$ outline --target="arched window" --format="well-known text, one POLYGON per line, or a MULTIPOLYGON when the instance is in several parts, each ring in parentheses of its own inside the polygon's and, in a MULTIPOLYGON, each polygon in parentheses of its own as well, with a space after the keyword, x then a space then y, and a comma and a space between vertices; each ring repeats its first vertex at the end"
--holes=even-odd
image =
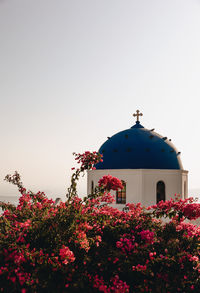
POLYGON ((94 181, 91 181, 91 194, 95 193, 94 192, 94 181))
POLYGON ((163 181, 159 181, 160 182, 157 182, 156 197, 156 201, 157 203, 162 200, 165 201, 165 183, 163 181))
POLYGON ((126 202, 126 183, 122 180, 123 189, 120 189, 116 191, 116 203, 119 204, 125 204, 126 202))

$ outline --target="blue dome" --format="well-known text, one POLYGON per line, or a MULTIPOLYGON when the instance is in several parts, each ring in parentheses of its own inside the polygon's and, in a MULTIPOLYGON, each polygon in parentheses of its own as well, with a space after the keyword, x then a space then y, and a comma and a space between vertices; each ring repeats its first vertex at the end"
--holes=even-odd
POLYGON ((138 120, 135 125, 129 129, 120 132, 114 135, 110 138, 100 147, 99 151, 103 156, 103 162, 96 164, 96 169, 183 169, 180 157, 180 152, 178 152, 172 143, 165 137, 161 136, 152 130, 148 130, 141 125, 138 120))

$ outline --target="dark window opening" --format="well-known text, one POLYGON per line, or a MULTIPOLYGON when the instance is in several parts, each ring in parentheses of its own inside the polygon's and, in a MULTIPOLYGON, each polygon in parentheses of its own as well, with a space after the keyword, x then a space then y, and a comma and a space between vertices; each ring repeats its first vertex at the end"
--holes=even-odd
POLYGON ((125 204, 126 202, 126 183, 122 180, 123 189, 121 189, 117 191, 116 192, 116 203, 119 204, 125 204))
POLYGON ((95 193, 94 192, 94 182, 92 180, 91 185, 91 194, 95 193))
POLYGON ((157 204, 158 202, 163 200, 164 202, 165 200, 165 183, 163 181, 159 181, 157 184, 156 195, 156 200, 157 204))
POLYGON ((184 182, 184 199, 188 198, 187 197, 187 184, 185 180, 184 182))

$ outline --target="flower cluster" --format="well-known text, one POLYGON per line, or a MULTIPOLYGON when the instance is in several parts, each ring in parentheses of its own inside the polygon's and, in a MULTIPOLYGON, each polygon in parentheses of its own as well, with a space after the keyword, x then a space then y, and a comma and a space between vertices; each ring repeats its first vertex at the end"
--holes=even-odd
POLYGON ((94 165, 98 163, 103 161, 102 157, 104 157, 101 154, 95 151, 93 152, 86 151, 86 152, 82 154, 78 153, 79 154, 73 153, 75 156, 75 161, 76 159, 78 164, 79 163, 81 164, 81 168, 82 170, 86 170, 95 169, 94 165))
POLYGON ((129 293, 129 287, 126 283, 121 280, 120 280, 118 275, 116 275, 112 278, 111 278, 110 282, 110 286, 106 285, 102 277, 100 277, 97 275, 95 275, 93 282, 93 287, 98 289, 99 292, 110 293, 129 293))
POLYGON ((106 175, 104 176, 98 181, 99 187, 101 187, 108 191, 113 190, 123 189, 123 186, 121 180, 117 179, 119 178, 113 177, 110 175, 106 175))
POLYGON ((196 203, 192 203, 185 206, 182 208, 182 212, 185 218, 187 218, 191 220, 194 220, 200 217, 200 204, 196 203))
POLYGON ((149 243, 153 244, 154 242, 154 232, 147 230, 142 230, 140 233, 141 239, 144 240, 149 243))
POLYGON ((63 263, 66 264, 68 264, 70 262, 74 262, 75 260, 75 258, 73 252, 67 247, 63 245, 61 249, 60 250, 59 254, 61 258, 63 263))
POLYGON ((155 209, 154 215, 158 217, 166 214, 172 218, 178 216, 179 219, 183 219, 186 218, 190 220, 194 220, 200 217, 200 204, 198 203, 194 203, 194 199, 193 198, 181 199, 178 200, 178 198, 173 199, 171 198, 170 200, 166 201, 161 201, 155 205, 148 207, 149 211, 151 209, 155 209))
POLYGON ((128 254, 132 252, 135 248, 136 246, 137 248, 138 244, 135 240, 135 236, 130 234, 124 234, 120 239, 120 240, 116 242, 116 247, 121 249, 121 251, 128 254))

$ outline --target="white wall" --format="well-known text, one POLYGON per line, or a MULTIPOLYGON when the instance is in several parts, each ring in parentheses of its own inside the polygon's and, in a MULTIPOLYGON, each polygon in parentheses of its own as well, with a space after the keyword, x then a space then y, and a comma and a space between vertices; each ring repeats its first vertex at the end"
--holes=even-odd
MULTIPOLYGON (((91 193, 91 182, 94 181, 94 186, 98 185, 99 179, 106 175, 110 174, 111 175, 125 181, 126 183, 126 203, 137 203, 141 201, 142 205, 148 206, 156 203, 156 186, 158 181, 162 181, 165 183, 166 201, 172 197, 176 194, 184 195, 184 182, 186 182, 186 189, 188 186, 187 179, 188 171, 181 170, 177 170, 139 169, 112 169, 110 170, 94 170, 88 171, 88 185, 87 194, 91 193)), ((115 204, 114 207, 120 208, 124 206, 120 204, 115 204)), ((113 192, 112 194, 114 195, 117 193, 113 192)))

